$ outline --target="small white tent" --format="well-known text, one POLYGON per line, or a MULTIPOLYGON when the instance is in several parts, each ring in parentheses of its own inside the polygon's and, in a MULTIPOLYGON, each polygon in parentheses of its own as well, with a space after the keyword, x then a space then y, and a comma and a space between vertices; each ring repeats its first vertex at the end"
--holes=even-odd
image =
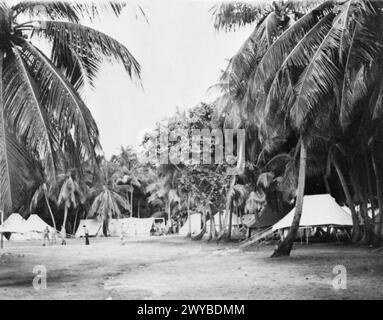
MULTIPOLYGON (((351 226, 353 225, 351 216, 336 203, 335 199, 328 194, 322 194, 318 195, 312 195, 304 196, 302 215, 300 221, 300 227, 302 228, 318 226, 351 226)), ((277 230, 291 227, 295 211, 295 207, 283 218, 275 224, 273 225, 272 230, 277 230)))
MULTIPOLYGON (((20 236, 18 240, 38 240, 42 239, 44 230, 48 227, 50 233, 55 232, 54 228, 49 225, 45 222, 36 214, 31 214, 25 223, 25 228, 26 230, 22 236, 20 236)), ((11 238, 16 240, 14 236, 11 238)))
POLYGON ((150 236, 150 232, 152 228, 154 222, 154 218, 132 218, 134 217, 126 219, 127 223, 126 226, 124 221, 124 224, 123 229, 125 233, 126 236, 150 236))
POLYGON ((26 221, 26 226, 29 232, 30 231, 39 232, 43 233, 47 226, 50 231, 54 231, 54 228, 41 219, 37 214, 33 214, 29 216, 29 217, 26 221))
MULTIPOLYGON (((191 233, 198 233, 201 229, 201 214, 199 213, 195 213, 190 215, 191 227, 191 233)), ((183 226, 180 228, 179 233, 181 235, 187 235, 189 228, 189 219, 187 219, 183 226)))
MULTIPOLYGON (((155 218, 122 218, 120 219, 110 219, 108 227, 108 232, 110 236, 120 236, 123 231, 125 236, 150 236, 150 232, 152 228, 155 218)), ((96 219, 85 219, 80 221, 79 226, 76 233, 76 238, 83 237, 84 235, 84 230, 83 226, 85 225, 89 232, 89 236, 101 236, 103 231, 102 228, 102 223, 96 219)))
POLYGON ((17 213, 13 213, 4 221, 3 225, 0 226, 0 232, 9 233, 23 233, 27 231, 26 226, 26 222, 24 218, 19 214, 17 213))
POLYGON ((83 237, 85 236, 84 231, 84 224, 87 229, 88 229, 89 235, 90 236, 97 236, 101 234, 102 234, 102 229, 101 222, 96 219, 81 219, 77 230, 75 236, 77 238, 83 237))
POLYGON ((26 221, 22 216, 17 213, 13 213, 4 221, 3 225, 0 226, 0 233, 7 233, 11 234, 8 240, 28 240, 25 236, 25 234, 28 230, 26 225, 26 221))

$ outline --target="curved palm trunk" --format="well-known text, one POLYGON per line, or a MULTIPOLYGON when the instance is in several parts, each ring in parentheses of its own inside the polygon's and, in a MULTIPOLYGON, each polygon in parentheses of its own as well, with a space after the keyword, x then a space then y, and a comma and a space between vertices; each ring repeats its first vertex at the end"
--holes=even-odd
POLYGON ((202 220, 203 226, 201 230, 197 235, 193 236, 191 236, 192 240, 201 240, 206 232, 206 224, 207 226, 206 219, 206 208, 204 208, 202 216, 202 220))
POLYGON ((363 189, 362 191, 361 189, 359 180, 358 182, 355 177, 351 176, 351 181, 358 200, 360 201, 360 211, 361 217, 363 221, 363 232, 362 237, 359 241, 360 244, 369 244, 371 239, 370 235, 371 231, 368 216, 367 198, 363 189))
POLYGON ((219 218, 219 233, 221 234, 223 230, 222 222, 221 211, 217 212, 219 213, 218 220, 219 218))
POLYGON ((380 236, 381 238, 383 223, 383 196, 382 194, 383 188, 381 176, 381 172, 379 172, 378 164, 375 157, 374 152, 372 152, 372 157, 373 167, 375 175, 377 190, 377 194, 379 210, 379 215, 380 219, 379 220, 378 225, 376 232, 378 239, 376 244, 379 244, 381 241, 380 236))
POLYGON ((362 239, 360 240, 360 244, 364 245, 368 245, 371 244, 372 240, 372 231, 370 221, 368 214, 368 207, 367 202, 368 204, 368 199, 364 192, 362 194, 362 200, 361 209, 362 215, 364 222, 364 230, 362 239))
POLYGON ((304 193, 305 188, 306 168, 306 163, 307 153, 305 144, 301 138, 300 149, 300 158, 299 173, 298 182, 297 199, 296 203, 294 216, 293 221, 288 234, 286 238, 282 241, 274 252, 272 256, 273 257, 289 256, 295 239, 299 228, 300 219, 302 214, 304 193))
POLYGON ((133 218, 133 189, 130 193, 130 197, 131 209, 131 215, 133 218))
POLYGON ((369 197, 372 213, 372 224, 374 227, 375 223, 375 209, 374 196, 371 178, 371 169, 370 162, 366 148, 364 148, 363 152, 363 156, 365 164, 366 170, 367 181, 368 193, 368 199, 369 197))
POLYGON ((66 223, 68 212, 68 208, 65 204, 64 215, 64 217, 62 226, 61 230, 63 238, 66 238, 66 223))
POLYGON ((342 187, 345 194, 348 205, 351 211, 353 224, 352 238, 352 242, 357 242, 360 238, 361 233, 358 216, 355 209, 355 205, 353 200, 345 178, 336 160, 334 160, 333 163, 339 178, 342 187))
POLYGON ((331 191, 330 186, 327 179, 326 175, 323 175, 323 178, 325 186, 326 192, 327 194, 331 194, 331 191))
POLYGON ((231 239, 232 227, 232 220, 233 212, 232 208, 233 206, 229 204, 229 217, 228 228, 227 239, 231 239))
POLYGON ((217 235, 215 227, 215 220, 214 215, 209 205, 210 226, 210 233, 208 241, 213 240, 215 240, 217 237, 217 235))
POLYGON ((187 216, 188 226, 188 230, 187 237, 191 237, 191 225, 190 208, 190 199, 188 194, 187 201, 187 216))
POLYGON ((171 220, 171 206, 170 201, 168 201, 167 206, 168 220, 169 224, 171 220))
POLYGON ((138 213, 138 218, 140 218, 140 199, 138 199, 138 208, 137 215, 138 213))
POLYGON ((51 217, 54 229, 57 230, 55 221, 53 213, 51 207, 49 203, 49 200, 47 196, 46 195, 45 193, 44 196, 46 203, 47 206, 51 217))
POLYGON ((0 209, 6 217, 7 211, 11 209, 12 205, 12 197, 10 187, 10 178, 8 164, 7 154, 6 133, 6 119, 4 107, 3 94, 3 68, 4 50, 0 48, 0 178, 2 182, 1 186, 0 195, 0 209))
MULTIPOLYGON (((7 165, 6 154, 6 143, 5 138, 6 140, 5 125, 4 109, 3 98, 3 63, 4 51, 0 48, 0 140, 1 138, 0 145, 0 169, 7 165)), ((1 222, 2 225, 4 219, 6 203, 8 199, 8 203, 11 198, 9 191, 5 193, 1 187, 0 200, 1 222)), ((1 233, 1 249, 3 249, 3 233, 1 233)), ((2 170, 2 174, 9 173, 8 170, 2 170)), ((1 180, 5 180, 1 174, 1 180)), ((9 178, 8 182, 9 183, 9 178)))

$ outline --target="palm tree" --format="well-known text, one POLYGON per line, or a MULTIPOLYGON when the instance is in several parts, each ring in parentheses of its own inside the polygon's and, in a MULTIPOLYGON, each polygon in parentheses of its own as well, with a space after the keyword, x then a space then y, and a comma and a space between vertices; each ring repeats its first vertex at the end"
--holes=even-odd
POLYGON ((105 236, 107 232, 110 219, 115 218, 120 218, 122 215, 121 208, 127 211, 131 211, 131 207, 128 201, 124 196, 119 193, 119 187, 116 183, 115 179, 113 175, 109 175, 107 168, 105 168, 108 164, 104 164, 102 172, 102 176, 101 180, 95 187, 91 188, 90 193, 90 197, 93 198, 91 206, 88 212, 88 217, 97 217, 102 223, 105 236))
POLYGON ((18 141, 27 147, 19 161, 27 158, 27 152, 42 163, 47 179, 53 181, 56 177, 60 159, 65 155, 75 152, 83 160, 89 160, 97 167, 96 154, 99 147, 98 128, 90 112, 77 91, 87 82, 92 84, 100 67, 103 58, 112 59, 122 62, 130 77, 140 79, 140 66, 126 47, 107 35, 80 23, 82 18, 95 18, 104 8, 118 15, 124 7, 124 3, 110 2, 98 3, 87 1, 8 1, 0 0, 0 9, 0 156, 1 178, 0 189, 2 209, 11 210, 14 191, 11 179, 17 179, 11 173, 11 158, 21 151, 6 138, 12 133, 18 141), (43 38, 51 45, 51 59, 30 41, 43 38))
POLYGON ((86 198, 86 186, 83 185, 76 180, 76 176, 72 170, 71 172, 64 175, 58 175, 56 188, 59 188, 59 192, 57 200, 57 205, 59 206, 64 205, 64 213, 63 222, 61 230, 63 237, 66 237, 66 223, 68 215, 69 210, 77 208, 79 204, 85 204, 86 198))
POLYGON ((51 191, 46 182, 43 182, 36 190, 32 198, 30 205, 30 211, 31 211, 36 208, 41 199, 44 198, 45 203, 47 207, 51 217, 53 226, 55 230, 57 230, 54 216, 49 200, 51 196, 51 191))
POLYGON ((313 133, 313 128, 321 122, 322 128, 328 128, 330 123, 335 124, 339 123, 346 133, 355 123, 354 119, 360 112, 360 104, 363 100, 369 107, 365 114, 376 125, 381 114, 380 91, 372 88, 380 88, 383 80, 380 72, 382 39, 382 1, 348 0, 346 1, 289 1, 285 4, 281 1, 275 1, 274 7, 266 3, 242 5, 223 5, 216 12, 216 28, 254 22, 257 24, 253 33, 235 57, 231 60, 222 80, 222 86, 224 93, 236 101, 238 106, 247 117, 247 121, 258 129, 261 142, 270 150, 276 150, 287 137, 294 137, 299 143, 299 162, 297 195, 295 215, 289 234, 275 252, 274 256, 289 255, 297 231, 302 210, 305 185, 308 147, 318 138, 313 133))

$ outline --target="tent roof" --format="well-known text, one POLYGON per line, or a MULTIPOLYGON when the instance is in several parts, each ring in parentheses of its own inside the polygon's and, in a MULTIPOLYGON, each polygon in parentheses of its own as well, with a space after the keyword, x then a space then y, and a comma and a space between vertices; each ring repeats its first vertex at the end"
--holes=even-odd
POLYGON ((90 236, 96 236, 99 232, 101 228, 101 222, 96 219, 81 219, 77 230, 75 236, 77 238, 85 235, 83 226, 85 225, 88 230, 90 236))
MULTIPOLYGON (((346 212, 336 203, 335 199, 328 194, 321 194, 319 195, 312 195, 304 196, 302 215, 300 221, 300 227, 306 227, 326 225, 352 226, 352 217, 346 212)), ((291 226, 295 211, 295 207, 283 218, 273 226, 273 230, 288 228, 291 226)))
POLYGON ((13 213, 4 221, 3 225, 0 226, 0 232, 20 233, 24 233, 28 231, 26 227, 26 222, 24 218, 19 214, 17 213, 13 213))
POLYGON ((47 226, 50 230, 54 230, 54 228, 52 227, 44 221, 36 214, 33 214, 29 216, 29 217, 26 221, 26 229, 27 227, 28 231, 32 231, 43 232, 46 228, 47 226))

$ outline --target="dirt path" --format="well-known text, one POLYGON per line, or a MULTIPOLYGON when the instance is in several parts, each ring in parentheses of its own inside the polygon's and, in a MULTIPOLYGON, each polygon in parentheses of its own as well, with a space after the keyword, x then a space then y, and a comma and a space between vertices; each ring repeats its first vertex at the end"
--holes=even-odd
POLYGON ((89 247, 83 246, 83 240, 70 240, 67 246, 57 246, 43 247, 37 242, 6 242, 4 251, 0 259, 0 297, 4 299, 383 299, 383 252, 377 253, 365 248, 324 244, 304 246, 298 245, 290 258, 269 259, 273 247, 268 246, 248 251, 238 250, 235 245, 218 245, 211 243, 190 241, 178 236, 170 237, 154 237, 147 239, 132 239, 122 246, 117 238, 101 239, 92 239, 89 247), (38 291, 32 287, 33 268, 37 265, 44 265, 47 270, 47 289, 38 291), (335 290, 331 284, 335 276, 332 269, 337 265, 344 265, 347 271, 347 290, 335 290))

